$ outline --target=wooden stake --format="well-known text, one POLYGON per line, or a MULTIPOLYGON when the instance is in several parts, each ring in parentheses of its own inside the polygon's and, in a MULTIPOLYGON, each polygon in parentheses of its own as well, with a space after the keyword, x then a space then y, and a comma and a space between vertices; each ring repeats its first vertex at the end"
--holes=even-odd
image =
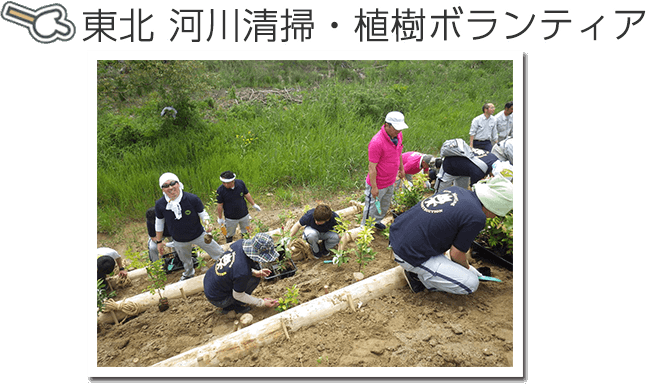
POLYGON ((356 310, 353 304, 352 298, 350 294, 348 293, 346 297, 348 302, 349 307, 350 307, 353 312, 356 312, 356 310))
POLYGON ((179 288, 180 291, 182 296, 186 301, 187 299, 187 297, 186 296, 183 288, 179 288))
POLYGON ((115 324, 118 324, 119 322, 116 315, 114 311, 111 311, 110 313, 112 316, 115 324))
POLYGON ((284 319, 282 319, 284 318, 280 319, 283 330, 287 338, 287 340, 290 340, 290 337, 287 330, 284 319))

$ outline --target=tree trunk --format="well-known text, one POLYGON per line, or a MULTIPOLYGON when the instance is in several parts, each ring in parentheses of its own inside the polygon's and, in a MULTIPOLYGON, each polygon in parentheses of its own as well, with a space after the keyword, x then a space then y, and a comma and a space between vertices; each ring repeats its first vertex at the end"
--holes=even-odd
POLYGON ((235 360, 280 338, 286 338, 284 328, 285 326, 288 333, 294 332, 303 327, 309 326, 327 318, 336 312, 347 309, 351 313, 357 309, 350 309, 350 303, 358 309, 359 304, 368 302, 406 284, 401 266, 394 268, 346 287, 340 289, 268 318, 202 346, 190 350, 155 364, 153 367, 182 367, 215 366, 235 360))

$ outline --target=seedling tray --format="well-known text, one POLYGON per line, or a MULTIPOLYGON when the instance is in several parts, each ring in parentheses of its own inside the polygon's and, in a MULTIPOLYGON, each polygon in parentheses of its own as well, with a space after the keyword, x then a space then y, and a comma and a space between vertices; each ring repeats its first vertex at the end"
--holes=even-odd
POLYGON ((481 244, 477 242, 473 241, 472 244, 472 256, 477 259, 486 260, 495 264, 506 268, 509 270, 513 270, 513 259, 511 254, 509 254, 502 256, 496 253, 490 249, 485 247, 481 244))
POLYGON ((271 274, 264 279, 269 280, 282 279, 287 278, 293 276, 297 272, 297 268, 295 264, 291 258, 285 256, 283 251, 280 251, 278 261, 283 261, 284 269, 282 269, 281 264, 277 262, 268 263, 264 263, 262 267, 267 268, 271 270, 271 274))

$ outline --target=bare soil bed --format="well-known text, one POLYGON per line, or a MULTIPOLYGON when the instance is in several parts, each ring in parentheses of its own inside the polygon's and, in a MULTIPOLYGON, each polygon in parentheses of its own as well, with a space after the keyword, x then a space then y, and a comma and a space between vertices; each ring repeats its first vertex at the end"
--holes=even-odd
MULTIPOLYGON (((345 367, 507 367, 513 366, 513 275, 511 271, 483 261, 471 260, 474 267, 489 266, 493 275, 503 282, 481 282, 478 292, 465 296, 436 292, 412 293, 404 280, 401 288, 363 304, 357 311, 343 310, 323 321, 291 333, 290 340, 284 338, 226 366, 313 367, 322 366, 345 367)), ((102 323, 97 326, 97 367, 147 367, 223 336, 234 331, 234 320, 239 318, 233 312, 223 314, 206 300, 202 293, 183 299, 171 299, 169 311, 161 312, 154 306, 118 325, 102 323)), ((253 296, 279 298, 293 285, 299 286, 299 301, 303 303, 326 294, 325 285, 330 292, 356 282, 352 274, 360 269, 354 261, 340 267, 311 258, 295 262, 298 270, 294 276, 274 281, 262 281, 253 296)), ((136 250, 145 250, 147 236, 145 223, 128 224, 119 235, 110 237, 98 233, 98 246, 112 247, 122 254, 130 247, 136 250)), ((376 259, 362 270, 366 278, 397 266, 384 235, 377 232, 371 247, 377 252, 376 259)), ((271 202, 264 202, 262 212, 251 212, 252 216, 274 229, 286 224, 280 218, 290 211, 296 220, 302 213, 302 207, 285 208, 271 202)), ((128 286, 117 289, 116 301, 142 293, 148 283, 146 278, 132 280, 128 286)), ((256 322, 277 314, 276 309, 254 308, 250 311, 256 322)), ((335 211, 350 206, 341 198, 327 202, 335 211)), ((178 282, 181 271, 168 274, 169 283, 178 282)), ((307 203, 313 208, 317 204, 315 200, 307 203)), ((208 268, 214 264, 208 256, 208 268)), ((219 235, 218 241, 223 245, 224 241, 219 235)))

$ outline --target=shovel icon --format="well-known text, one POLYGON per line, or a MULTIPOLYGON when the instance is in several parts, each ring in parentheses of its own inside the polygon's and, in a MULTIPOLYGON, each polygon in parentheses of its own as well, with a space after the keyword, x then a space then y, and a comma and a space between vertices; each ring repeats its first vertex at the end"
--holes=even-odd
POLYGON ((1 14, 3 19, 21 26, 27 28, 33 39, 41 43, 50 43, 57 40, 66 41, 70 40, 75 34, 75 27, 73 23, 67 19, 67 10, 59 4, 52 4, 33 10, 16 3, 8 2, 4 4, 1 14))

